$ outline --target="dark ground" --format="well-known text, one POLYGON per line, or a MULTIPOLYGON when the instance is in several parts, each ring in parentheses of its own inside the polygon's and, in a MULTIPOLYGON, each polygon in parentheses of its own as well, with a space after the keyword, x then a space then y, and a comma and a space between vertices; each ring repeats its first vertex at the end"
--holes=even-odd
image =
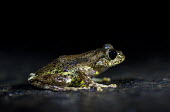
MULTIPOLYGON (((96 111, 109 112, 153 112, 169 112, 170 110, 169 103, 170 105, 170 71, 169 67, 170 63, 169 56, 169 41, 164 39, 162 34, 154 32, 148 33, 133 33, 135 32, 128 33, 117 32, 119 33, 114 33, 109 37, 115 37, 114 39, 102 38, 102 39, 87 41, 87 38, 78 42, 70 39, 55 39, 55 41, 49 41, 50 38, 46 40, 40 40, 36 39, 32 40, 28 38, 17 40, 13 39, 9 44, 7 39, 5 39, 5 43, 1 44, 0 55, 0 112, 29 112, 33 111, 40 112, 54 111, 65 112, 92 112, 96 111), (71 91, 65 92, 55 92, 47 90, 44 90, 33 87, 27 83, 28 74, 35 71, 50 62, 58 56, 64 54, 74 54, 97 48, 108 42, 113 44, 117 48, 123 51, 126 56, 126 60, 121 64, 112 68, 100 75, 102 77, 107 76, 112 78, 112 82, 118 84, 118 88, 114 89, 108 89, 102 92, 97 92, 93 90, 89 91, 79 91, 75 92, 71 91), (154 37, 154 41, 147 39, 150 37, 154 37), (140 37, 135 39, 133 40, 134 37, 140 37), (128 37, 126 38, 120 38, 122 37, 128 37), (46 44, 46 46, 42 45, 46 44)), ((83 39, 88 36, 88 32, 81 32, 75 36, 75 32, 73 31, 67 35, 78 37, 84 35, 83 39)), ((92 36, 96 34, 94 32, 92 36)), ((100 34, 96 35, 100 37, 100 34)))

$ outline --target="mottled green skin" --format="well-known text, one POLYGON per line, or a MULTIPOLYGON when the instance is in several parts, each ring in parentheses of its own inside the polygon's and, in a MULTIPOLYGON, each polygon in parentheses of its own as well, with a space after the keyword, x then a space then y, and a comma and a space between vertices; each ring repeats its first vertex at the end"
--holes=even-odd
POLYGON ((76 55, 67 55, 61 56, 46 66, 42 68, 33 74, 29 79, 29 83, 37 87, 54 90, 56 91, 61 90, 71 90, 75 89, 74 87, 88 87, 92 84, 91 88, 92 87, 97 84, 95 83, 91 80, 91 79, 96 76, 110 67, 120 63, 123 61, 124 61, 125 57, 121 51, 116 51, 119 52, 117 56, 114 60, 111 60, 109 57, 108 50, 113 49, 115 49, 111 46, 113 45, 107 44, 102 48, 94 50, 84 53, 76 55), (105 47, 108 46, 110 47, 105 47))

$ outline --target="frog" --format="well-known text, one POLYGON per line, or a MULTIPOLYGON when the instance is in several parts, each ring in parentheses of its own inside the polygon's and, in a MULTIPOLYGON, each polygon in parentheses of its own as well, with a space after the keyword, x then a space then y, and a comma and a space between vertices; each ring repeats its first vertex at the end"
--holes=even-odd
MULTIPOLYGON (((98 91, 102 91, 106 88, 115 88, 118 86, 115 84, 102 84, 95 81, 95 77, 102 73, 111 67, 112 67, 121 63, 125 60, 125 56, 122 51, 116 50, 113 46, 113 45, 108 43, 103 45, 103 47, 88 51, 80 54, 68 55, 64 55, 60 56, 50 63, 40 69, 34 73, 30 73, 30 77, 28 79, 29 84, 39 88, 52 90, 53 91, 72 91, 85 90, 89 90, 93 89, 98 91)), ((109 78, 104 78, 107 79, 109 78)))

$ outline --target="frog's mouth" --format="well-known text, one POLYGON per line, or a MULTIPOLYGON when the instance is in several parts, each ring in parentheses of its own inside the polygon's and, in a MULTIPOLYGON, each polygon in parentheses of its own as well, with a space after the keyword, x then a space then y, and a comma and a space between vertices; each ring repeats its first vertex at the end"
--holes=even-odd
POLYGON ((115 62, 115 64, 118 64, 124 61, 125 60, 125 56, 120 56, 122 57, 118 56, 115 62))

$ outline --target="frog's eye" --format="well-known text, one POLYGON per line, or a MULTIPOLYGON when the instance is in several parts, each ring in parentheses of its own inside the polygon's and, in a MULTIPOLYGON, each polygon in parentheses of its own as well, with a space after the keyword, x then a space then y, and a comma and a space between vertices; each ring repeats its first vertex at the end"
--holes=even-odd
POLYGON ((112 60, 116 58, 117 54, 116 50, 112 49, 110 49, 109 52, 109 58, 112 60))

